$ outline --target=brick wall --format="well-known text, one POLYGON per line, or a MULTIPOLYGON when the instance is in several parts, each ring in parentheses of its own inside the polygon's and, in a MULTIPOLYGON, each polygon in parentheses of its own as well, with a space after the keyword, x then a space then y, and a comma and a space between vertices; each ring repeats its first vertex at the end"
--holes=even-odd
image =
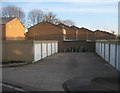
MULTIPOLYGON (((5 29, 5 38, 6 40, 10 40, 17 39, 18 40, 19 39, 23 39, 24 41, 25 37, 25 34, 24 36, 25 32, 25 29, 23 25, 22 26, 21 22, 16 18, 12 20, 6 24, 5 23, 5 28, 2 29, 5 29)), ((3 39, 4 39, 4 38, 3 37, 3 39)))
POLYGON ((30 41, 32 39, 35 40, 59 40, 57 41, 62 40, 63 40, 63 33, 61 28, 47 22, 43 22, 38 24, 34 26, 33 26, 27 30, 30 32, 27 33, 27 37, 30 41))
POLYGON ((76 30, 67 26, 64 26, 64 28, 66 31, 66 40, 76 40, 76 30))
POLYGON ((95 35, 95 39, 98 40, 105 40, 112 39, 116 39, 116 36, 110 33, 101 31, 97 30, 99 31, 95 31, 94 33, 95 35))
POLYGON ((86 40, 87 39, 87 35, 85 34, 87 34, 85 29, 77 29, 78 31, 78 40, 86 40))
POLYGON ((62 51, 61 52, 65 51, 66 52, 94 52, 95 50, 95 42, 79 41, 63 41, 62 44, 62 50, 61 48, 62 51))

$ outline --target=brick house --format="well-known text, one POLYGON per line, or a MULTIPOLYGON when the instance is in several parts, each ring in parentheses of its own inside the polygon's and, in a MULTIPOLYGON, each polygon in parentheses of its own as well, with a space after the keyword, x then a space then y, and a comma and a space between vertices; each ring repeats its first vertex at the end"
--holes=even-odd
POLYGON ((2 40, 24 40, 25 38, 25 34, 24 36, 25 32, 25 28, 21 22, 20 22, 18 18, 0 18, 0 27, 2 28, 0 28, 2 31, 2 40))
POLYGON ((83 27, 81 28, 74 26, 71 27, 74 28, 76 31, 76 40, 85 41, 89 40, 94 41, 95 40, 94 37, 94 32, 88 29, 83 27))
POLYGON ((94 32, 96 41, 97 40, 103 40, 116 39, 116 36, 113 34, 105 31, 97 30, 95 31, 94 32))
POLYGON ((61 23, 62 24, 59 24, 57 25, 63 29, 63 41, 71 41, 76 40, 76 29, 73 28, 68 26, 61 23))
POLYGON ((63 32, 61 27, 55 25, 48 22, 41 22, 37 24, 29 28, 28 27, 28 32, 26 33, 27 39, 28 39, 31 40, 29 39, 38 40, 59 40, 57 41, 62 40, 63 40, 63 32))
POLYGON ((62 48, 63 44, 62 46, 63 38, 63 29, 60 27, 49 22, 44 22, 46 21, 42 22, 41 22, 29 28, 28 27, 28 32, 26 34, 26 39, 31 40, 57 40, 58 42, 58 50, 61 51, 62 51, 62 48))
MULTIPOLYGON (((81 38, 81 35, 83 39, 84 37, 84 42, 81 42, 81 39, 80 39, 77 40, 77 36, 76 38, 77 34, 78 34, 76 29, 72 27, 67 26, 63 24, 60 24, 56 25, 49 22, 47 22, 43 21, 45 22, 41 22, 29 28, 27 33, 26 34, 26 38, 29 40, 57 40, 58 42, 58 50, 61 51, 63 51, 67 49, 65 48, 72 47, 81 47, 81 46, 83 47, 87 45, 86 43, 86 39, 87 31, 89 31, 85 29, 85 33, 84 30, 82 32, 84 33, 80 35, 80 38, 81 38)), ((80 31, 79 32, 80 34, 80 31)))

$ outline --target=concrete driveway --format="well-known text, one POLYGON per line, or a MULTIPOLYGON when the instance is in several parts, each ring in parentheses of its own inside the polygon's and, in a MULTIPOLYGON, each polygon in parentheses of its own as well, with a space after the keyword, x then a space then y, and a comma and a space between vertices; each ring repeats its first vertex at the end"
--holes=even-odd
POLYGON ((7 68, 3 68, 3 82, 5 82, 19 86, 26 90, 33 91, 63 91, 63 87, 62 86, 64 82, 68 80, 79 76, 82 80, 84 78, 91 79, 95 77, 118 77, 118 73, 117 72, 112 66, 108 64, 100 57, 95 53, 91 52, 83 52, 81 53, 58 53, 48 57, 36 63, 27 65, 20 67, 7 68))

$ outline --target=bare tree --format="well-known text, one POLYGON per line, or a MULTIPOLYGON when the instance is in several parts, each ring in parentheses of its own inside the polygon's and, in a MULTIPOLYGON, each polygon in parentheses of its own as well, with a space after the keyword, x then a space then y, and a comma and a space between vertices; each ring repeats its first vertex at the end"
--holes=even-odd
POLYGON ((55 18, 53 23, 57 25, 61 23, 61 20, 59 18, 55 18))
POLYGON ((44 20, 51 23, 56 24, 58 21, 57 17, 56 19, 56 14, 55 14, 52 12, 48 12, 45 16, 44 20))
POLYGON ((2 17, 15 17, 19 18, 19 19, 24 25, 25 19, 25 14, 21 8, 14 6, 6 6, 8 7, 3 7, 2 10, 2 17))
POLYGON ((45 16, 44 12, 39 9, 34 9, 30 11, 28 15, 28 26, 32 26, 40 22, 42 22, 45 16))
POLYGON ((62 20, 64 21, 60 22, 68 26, 72 26, 76 24, 72 21, 68 19, 66 20, 62 20))
POLYGON ((110 31, 112 32, 110 33, 115 34, 115 31, 113 30, 110 31))

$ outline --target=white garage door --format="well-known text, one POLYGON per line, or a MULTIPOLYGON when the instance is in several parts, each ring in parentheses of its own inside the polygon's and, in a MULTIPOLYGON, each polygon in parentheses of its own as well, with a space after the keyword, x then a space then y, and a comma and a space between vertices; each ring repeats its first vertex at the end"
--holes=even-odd
POLYGON ((47 56, 47 54, 46 43, 42 43, 42 58, 48 57, 47 56))
POLYGON ((41 44, 34 44, 34 51, 35 53, 34 57, 34 61, 37 61, 41 59, 41 44))

